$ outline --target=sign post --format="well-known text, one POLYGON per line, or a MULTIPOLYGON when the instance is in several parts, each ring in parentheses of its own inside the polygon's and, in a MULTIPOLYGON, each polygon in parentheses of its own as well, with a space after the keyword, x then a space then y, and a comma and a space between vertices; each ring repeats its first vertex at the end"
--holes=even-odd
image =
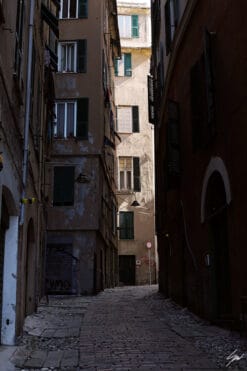
POLYGON ((148 250, 149 267, 149 284, 151 285, 152 280, 151 277, 151 249, 152 245, 150 241, 149 240, 146 244, 146 246, 148 250))

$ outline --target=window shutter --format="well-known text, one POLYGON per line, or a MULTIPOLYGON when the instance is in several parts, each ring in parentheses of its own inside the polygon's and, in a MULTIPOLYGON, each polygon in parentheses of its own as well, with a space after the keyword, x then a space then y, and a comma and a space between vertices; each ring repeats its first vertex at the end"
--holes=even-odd
POLYGON ((139 37, 139 28, 138 15, 132 15, 131 19, 132 23, 132 37, 139 37))
POLYGON ((115 58, 114 61, 114 70, 115 76, 118 76, 118 59, 115 58))
POLYGON ((166 41, 166 55, 168 55, 171 50, 171 41, 172 43, 171 36, 171 21, 170 4, 170 0, 167 0, 166 4, 165 5, 165 23, 166 41))
POLYGON ((77 137, 81 138, 82 139, 88 139, 88 115, 89 103, 89 99, 87 98, 81 98, 77 100, 77 131, 76 133, 77 137))
POLYGON ((132 76, 132 71, 131 58, 131 54, 129 53, 125 53, 124 56, 124 75, 127 76, 132 76))
POLYGON ((139 107, 137 106, 132 106, 132 131, 135 132, 139 132, 139 107))
POLYGON ((85 73, 87 68, 87 40, 78 40, 77 45, 77 72, 81 73, 85 73))
POLYGON ((64 167, 60 166, 58 167, 54 167, 54 176, 53 199, 53 205, 56 206, 68 206, 73 205, 74 201, 74 167, 64 167))
POLYGON ((88 1, 86 0, 78 0, 78 17, 81 18, 87 18, 88 16, 88 1))
POLYGON ((120 239, 134 239, 134 216, 133 212, 120 212, 120 239))
POLYGON ((134 157, 133 160, 133 168, 134 186, 134 191, 136 191, 140 192, 141 190, 140 173, 140 161, 139 157, 134 157))

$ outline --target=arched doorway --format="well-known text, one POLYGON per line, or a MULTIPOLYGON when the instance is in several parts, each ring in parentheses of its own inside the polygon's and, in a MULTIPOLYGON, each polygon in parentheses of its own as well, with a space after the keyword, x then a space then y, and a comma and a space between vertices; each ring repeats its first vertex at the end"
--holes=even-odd
POLYGON ((227 209, 228 205, 226 197, 225 185, 220 172, 214 171, 208 180, 205 201, 205 220, 209 227, 210 255, 210 291, 211 313, 212 319, 226 320, 231 317, 231 294, 230 271, 230 264, 228 240, 228 228, 227 209))
POLYGON ((27 232, 27 237, 26 260, 26 279, 25 302, 25 314, 26 316, 34 312, 36 308, 35 293, 35 289, 36 277, 35 272, 36 268, 35 249, 35 241, 34 226, 32 218, 29 222, 27 232))

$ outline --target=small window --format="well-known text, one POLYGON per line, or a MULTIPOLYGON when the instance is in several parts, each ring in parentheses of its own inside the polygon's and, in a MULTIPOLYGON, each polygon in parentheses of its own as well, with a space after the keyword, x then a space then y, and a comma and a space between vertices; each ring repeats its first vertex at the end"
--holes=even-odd
POLYGON ((81 98, 74 101, 66 101, 56 102, 55 107, 55 114, 56 118, 54 128, 54 137, 61 138, 76 137, 80 139, 88 139, 88 112, 89 102, 88 98, 81 98))
POLYGON ((54 173, 53 196, 53 205, 56 206, 72 206, 74 203, 74 167, 64 166, 60 166, 58 167, 54 167, 54 173))
POLYGON ((139 157, 119 157, 119 189, 129 191, 133 190, 137 192, 141 191, 140 172, 140 161, 139 157))
POLYGON ((115 59, 115 66, 114 64, 115 70, 115 75, 118 76, 132 76, 132 57, 131 53, 123 53, 122 58, 120 59, 115 59))
POLYGON ((117 107, 117 116, 118 132, 123 133, 139 132, 139 107, 137 106, 129 106, 123 107, 119 106, 121 107, 117 107))
POLYGON ((118 17, 118 21, 120 36, 122 38, 135 38, 139 37, 139 19, 138 15, 119 15, 118 17))
POLYGON ((61 3, 60 13, 60 17, 61 19, 74 18, 87 18, 88 16, 88 1, 86 0, 62 0, 61 3))
POLYGON ((129 240, 134 239, 134 213, 132 212, 120 212, 119 217, 119 232, 120 230, 119 237, 121 239, 125 239, 129 240))
POLYGON ((86 72, 87 58, 87 40, 80 40, 76 42, 62 42, 58 44, 58 71, 63 73, 74 72, 86 72))

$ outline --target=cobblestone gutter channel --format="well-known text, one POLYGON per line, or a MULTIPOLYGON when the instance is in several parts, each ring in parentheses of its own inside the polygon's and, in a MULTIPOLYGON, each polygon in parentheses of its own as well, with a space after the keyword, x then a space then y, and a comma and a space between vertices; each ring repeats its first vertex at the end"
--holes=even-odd
POLYGON ((120 371, 135 370, 212 370, 225 369, 247 370, 247 340, 232 332, 211 325, 195 316, 187 310, 178 306, 158 293, 157 286, 144 286, 140 287, 128 287, 105 290, 97 296, 87 297, 49 297, 49 304, 42 302, 37 312, 26 319, 23 336, 19 340, 17 349, 11 359, 17 370, 41 370, 45 371, 54 370, 74 371, 85 370, 116 370, 120 371), (235 351, 234 356, 242 356, 240 360, 236 359, 226 367, 231 360, 226 358, 235 351))

